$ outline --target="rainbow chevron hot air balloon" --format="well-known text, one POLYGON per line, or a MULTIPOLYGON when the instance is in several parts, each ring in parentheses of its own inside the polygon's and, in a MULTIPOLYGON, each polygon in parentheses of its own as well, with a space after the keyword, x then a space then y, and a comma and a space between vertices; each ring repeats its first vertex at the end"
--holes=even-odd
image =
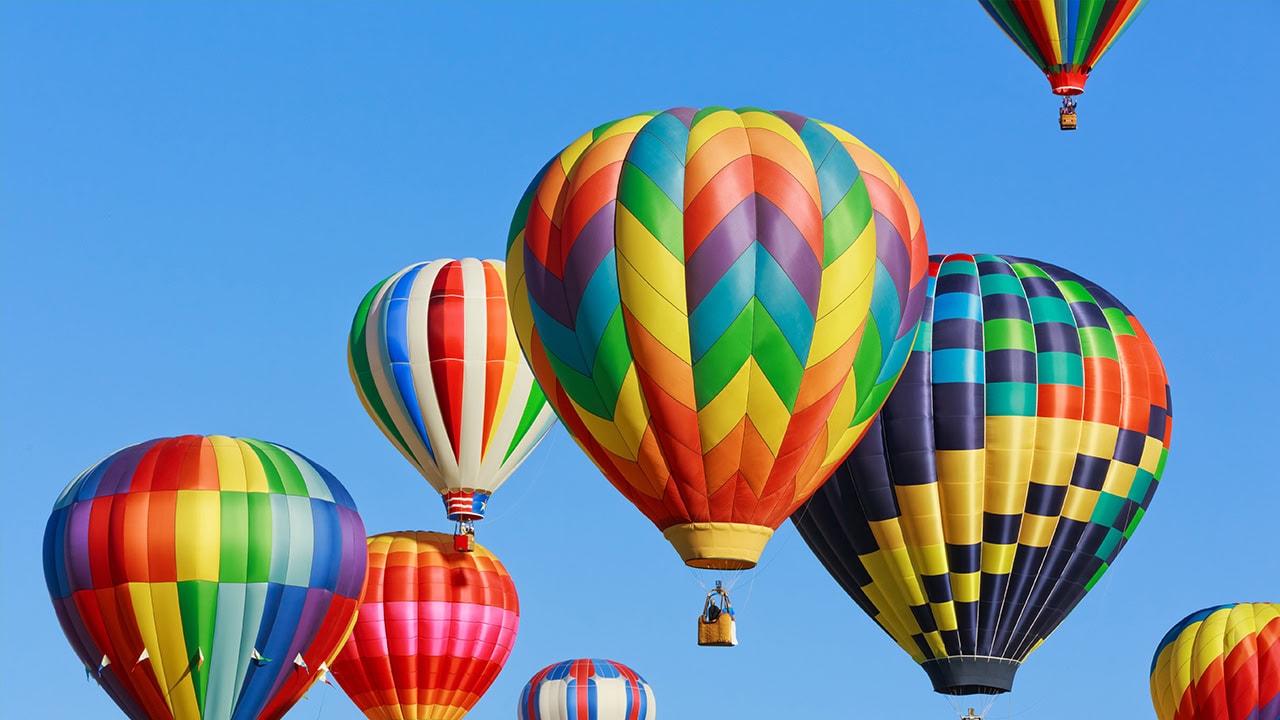
POLYGON ((185 436, 148 441, 120 450, 86 470, 62 492, 47 523, 44 544, 44 568, 48 588, 64 632, 86 667, 94 668, 103 687, 129 718, 136 720, 269 720, 282 717, 317 679, 312 670, 331 660, 352 627, 366 574, 365 530, 351 497, 333 475, 292 450, 263 441, 215 436, 185 436))
POLYGON ((657 720, 656 702, 651 686, 632 669, 618 662, 599 659, 574 659, 552 664, 535 674, 522 690, 517 707, 518 720, 657 720))
POLYGON ((367 412, 386 436, 443 497, 448 518, 465 522, 483 518, 488 500, 547 433, 556 420, 522 356, 508 314, 504 266, 501 261, 469 259, 423 262, 405 268, 378 284, 365 296, 354 318, 348 346, 348 361, 352 381, 367 412))
POLYGON ((718 570, 753 567, 772 532, 824 479, 860 437, 898 377, 910 347, 923 300, 926 242, 915 202, 894 169, 855 138, 833 125, 781 111, 678 108, 632 116, 588 132, 551 160, 533 180, 514 214, 507 261, 513 321, 534 372, 566 427, 611 483, 660 528, 688 565, 718 570))
POLYGON ((1150 676, 1150 691, 1158 720, 1280 720, 1280 603, 1237 603, 1207 608, 1191 614, 1175 625, 1160 642, 1153 658, 1150 676))
POLYGON ((369 569, 365 595, 352 634, 332 664, 333 675, 362 712, 372 720, 456 720, 466 714, 495 681, 512 650, 519 623, 519 605, 514 583, 500 561, 478 544, 472 552, 454 552, 452 536, 428 532, 398 532, 372 536, 368 539, 369 569))

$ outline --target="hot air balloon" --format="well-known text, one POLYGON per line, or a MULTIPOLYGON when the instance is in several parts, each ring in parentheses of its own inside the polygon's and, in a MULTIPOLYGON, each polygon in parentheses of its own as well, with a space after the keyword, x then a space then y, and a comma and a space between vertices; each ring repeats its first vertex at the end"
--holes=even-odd
POLYGON ((1280 603, 1238 603, 1207 608, 1191 614, 1175 625, 1160 642, 1153 659, 1150 677, 1151 696, 1159 720, 1280 720, 1280 603))
POLYGON ((772 532, 821 482, 860 437, 902 369, 922 304, 927 244, 914 201, 894 169, 839 127, 787 112, 678 108, 634 116, 598 127, 555 156, 533 179, 513 218, 507 261, 512 313, 522 348, 562 422, 607 479, 660 528, 688 566, 735 571, 753 567, 772 532))
POLYGON ((1143 517, 1164 468, 1170 438, 1171 410, 1167 378, 1154 346, 1133 313, 1098 285, 1051 264, 1007 256, 954 254, 931 257, 927 300, 915 346, 901 379, 867 434, 832 477, 792 518, 802 537, 842 588, 927 672, 937 692, 951 695, 1007 692, 1021 662, 1052 632, 1110 566, 1143 517))
POLYGON ((464 716, 494 682, 511 652, 520 620, 516 587, 501 562, 479 544, 470 552, 456 552, 449 536, 430 532, 395 532, 368 538, 369 568, 365 594, 353 632, 332 665, 333 676, 369 720, 456 720, 464 716))
POLYGON ((1063 130, 1076 129, 1075 101, 1070 97, 1083 93, 1086 80, 1100 58, 1129 26, 1148 0, 979 0, 980 4, 1006 35, 1045 73, 1055 94, 1065 96, 1059 124, 1063 130))
POLYGON ((264 441, 218 436, 186 436, 146 441, 115 452, 82 473, 62 493, 47 524, 43 545, 46 582, 59 620, 77 654, 128 717, 136 719, 219 720, 280 718, 304 694, 351 630, 365 577, 364 527, 351 498, 333 474, 290 449, 264 441))
POLYGON ((653 691, 647 682, 629 667, 614 661, 598 659, 574 659, 552 664, 535 674, 522 690, 518 706, 518 720, 656 720, 656 705, 653 691))
POLYGON ((442 496, 448 518, 460 523, 459 533, 484 516, 488 499, 542 439, 556 419, 521 354, 508 314, 504 265, 501 261, 469 259, 423 262, 403 269, 375 286, 362 300, 351 329, 348 349, 349 371, 364 408, 386 436, 442 496))

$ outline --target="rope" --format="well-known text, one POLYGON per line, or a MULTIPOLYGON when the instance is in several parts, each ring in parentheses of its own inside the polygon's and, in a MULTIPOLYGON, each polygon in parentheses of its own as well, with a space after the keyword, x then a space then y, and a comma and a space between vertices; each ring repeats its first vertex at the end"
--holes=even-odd
MULTIPOLYGON (((528 480, 522 480, 523 489, 519 495, 515 495, 508 499, 504 493, 502 511, 492 514, 486 513, 483 523, 490 524, 500 521, 521 506, 526 500, 544 474, 548 460, 551 455, 556 444, 559 440, 560 433, 553 429, 532 452, 542 455, 532 472, 522 473, 528 476, 528 480)), ((520 473, 519 467, 515 472, 520 473)))

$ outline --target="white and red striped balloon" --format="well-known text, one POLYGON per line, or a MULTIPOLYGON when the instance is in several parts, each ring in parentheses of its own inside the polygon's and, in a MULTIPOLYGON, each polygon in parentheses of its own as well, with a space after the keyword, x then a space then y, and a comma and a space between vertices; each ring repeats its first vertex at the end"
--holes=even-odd
POLYGON ((614 661, 598 659, 573 659, 552 664, 535 674, 522 690, 518 707, 518 720, 656 720, 656 705, 652 687, 630 667, 614 661))
POLYGON ((501 261, 469 259, 422 262, 403 269, 378 284, 364 298, 353 320, 348 347, 349 370, 362 404, 386 436, 444 498, 448 518, 456 520, 475 520, 483 517, 488 497, 508 478, 556 421, 522 354, 511 323, 506 296, 505 266, 501 261))

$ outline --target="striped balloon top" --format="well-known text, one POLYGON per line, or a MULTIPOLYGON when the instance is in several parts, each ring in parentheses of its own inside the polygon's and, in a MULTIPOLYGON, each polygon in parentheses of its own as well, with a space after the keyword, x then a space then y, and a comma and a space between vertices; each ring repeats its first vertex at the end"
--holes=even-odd
POLYGON ((509 318, 504 264, 500 261, 469 259, 422 262, 400 270, 374 287, 363 299, 353 321, 348 350, 349 370, 362 404, 384 434, 438 491, 462 490, 493 493, 523 461, 554 423, 555 417, 523 357, 509 318))
POLYGON ((522 690, 518 704, 518 719, 523 720, 656 720, 656 705, 652 687, 632 669, 618 662, 599 659, 574 659, 552 664, 535 674, 522 690))
POLYGON ((51 596, 62 599, 76 592, 134 582, 182 582, 189 581, 267 583, 326 590, 357 598, 364 580, 363 526, 351 496, 330 472, 287 447, 248 438, 184 436, 146 441, 117 451, 88 469, 69 484, 55 503, 46 534, 46 578, 51 596))
POLYGON ((1150 689, 1158 720, 1280 720, 1280 603, 1234 603, 1207 608, 1191 614, 1175 624, 1159 643, 1154 654, 1150 674, 1150 689))

